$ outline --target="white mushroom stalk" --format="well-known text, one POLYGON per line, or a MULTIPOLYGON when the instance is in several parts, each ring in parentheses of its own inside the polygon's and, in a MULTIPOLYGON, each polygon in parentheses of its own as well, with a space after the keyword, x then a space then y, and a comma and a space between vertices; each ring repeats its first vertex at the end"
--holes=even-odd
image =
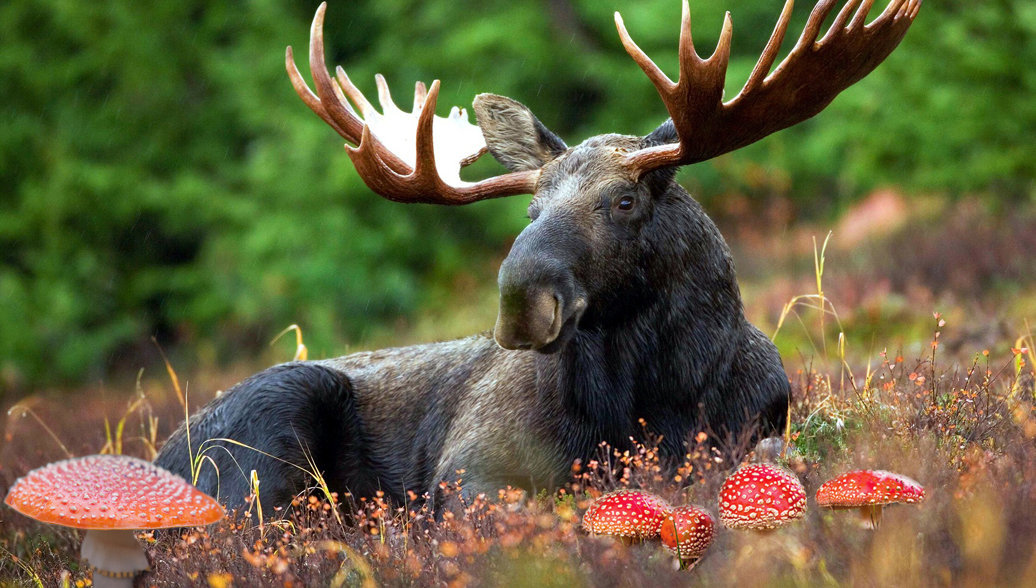
POLYGON ((149 569, 149 563, 144 551, 131 530, 107 530, 90 529, 84 535, 80 555, 82 560, 89 563, 94 572, 93 585, 100 588, 126 586, 132 586, 134 577, 138 572, 149 569))

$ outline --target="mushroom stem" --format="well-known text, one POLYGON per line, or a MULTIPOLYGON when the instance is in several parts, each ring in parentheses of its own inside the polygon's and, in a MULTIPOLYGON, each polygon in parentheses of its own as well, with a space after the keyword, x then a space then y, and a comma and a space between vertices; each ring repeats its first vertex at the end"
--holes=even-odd
POLYGON ((701 561, 701 557, 694 557, 689 559, 679 559, 679 569, 689 571, 693 569, 701 561))
POLYGON ((882 514, 882 504, 875 504, 873 505, 865 505, 859 508, 861 520, 861 525, 866 528, 875 529, 880 525, 882 514))
POLYGON ((111 588, 132 587, 136 572, 148 569, 148 563, 145 552, 135 537, 134 532, 129 530, 91 530, 86 531, 81 548, 81 558, 87 562, 93 570, 93 585, 99 588, 111 588))
POLYGON ((126 577, 112 577, 105 575, 102 571, 94 569, 92 579, 92 585, 96 588, 132 588, 134 584, 134 580, 135 574, 124 576, 126 577))

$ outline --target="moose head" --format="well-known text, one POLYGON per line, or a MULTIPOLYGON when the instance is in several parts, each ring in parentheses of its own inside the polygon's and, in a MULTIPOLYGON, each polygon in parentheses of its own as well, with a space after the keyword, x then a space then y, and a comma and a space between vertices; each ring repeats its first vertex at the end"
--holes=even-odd
POLYGON ((623 46, 655 86, 671 117, 648 136, 597 135, 572 148, 546 128, 523 104, 502 96, 481 93, 473 100, 478 126, 468 123, 465 111, 454 107, 446 119, 434 115, 440 83, 416 84, 413 110, 405 113, 394 104, 384 77, 376 76, 383 113, 373 107, 339 66, 333 79, 325 69, 323 26, 326 5, 320 5, 312 25, 309 59, 316 92, 310 90, 297 70, 289 46, 285 62, 294 87, 306 104, 352 145, 346 148, 367 187, 390 200, 457 205, 507 195, 534 194, 529 210, 530 225, 518 236, 499 273, 500 309, 493 336, 503 348, 557 351, 583 321, 606 321, 625 290, 634 291, 646 279, 641 257, 652 254, 651 240, 661 237, 680 239, 669 227, 683 190, 673 180, 676 167, 703 161, 749 144, 819 113, 839 92, 871 72, 899 43, 920 7, 921 0, 893 0, 876 20, 865 23, 874 0, 847 1, 821 38, 821 25, 838 2, 823 0, 817 4, 789 56, 771 71, 791 19, 793 0, 787 0, 774 31, 742 90, 732 100, 722 101, 732 33, 730 14, 726 15, 718 46, 711 56, 702 60, 692 44, 688 2, 683 0, 678 82, 671 81, 631 39, 618 12, 615 21, 623 46), (458 172, 488 150, 510 173, 474 183, 462 181, 458 172))

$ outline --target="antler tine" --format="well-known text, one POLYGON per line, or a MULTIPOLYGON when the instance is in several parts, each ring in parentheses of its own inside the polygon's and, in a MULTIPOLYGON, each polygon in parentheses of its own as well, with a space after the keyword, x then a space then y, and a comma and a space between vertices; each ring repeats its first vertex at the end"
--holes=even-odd
MULTIPOLYGON (((676 85, 663 99, 680 137, 688 137, 700 123, 699 119, 712 116, 715 110, 722 102, 726 73, 729 62, 732 25, 729 11, 725 14, 722 31, 716 47, 711 56, 703 60, 698 54, 692 41, 691 20, 688 0, 682 0, 681 32, 679 44, 679 77, 676 85), (687 102, 691 107, 684 107, 687 102)), ((684 157, 689 144, 681 140, 679 150, 667 155, 673 158, 684 157)))
POLYGON ((414 110, 422 108, 425 103, 427 95, 427 89, 424 83, 418 80, 415 84, 414 100, 413 105, 414 110))
POLYGON ((341 136, 348 138, 347 134, 337 123, 334 119, 330 117, 323 107, 319 99, 311 90, 302 77, 294 61, 293 51, 291 46, 287 46, 285 58, 287 71, 293 87, 298 95, 309 108, 337 132, 341 136))
POLYGON ((361 115, 357 115, 356 111, 347 98, 340 84, 335 79, 335 83, 332 86, 336 99, 352 116, 363 116, 361 115))
MULTIPOLYGON (((732 36, 732 20, 729 10, 725 15, 720 37, 713 55, 706 60, 706 64, 713 69, 713 73, 715 77, 715 84, 721 100, 724 85, 726 72, 729 64, 730 51, 732 36)), ((688 80, 689 84, 695 80, 688 80)))
POLYGON ((387 83, 383 75, 379 73, 374 76, 378 90, 379 100, 382 110, 385 115, 402 113, 403 111, 397 106, 393 100, 387 83))
MULTIPOLYGON (((797 51, 805 51, 812 47, 818 40, 822 24, 838 0, 820 0, 813 9, 810 14, 806 24, 789 57, 797 51)), ((790 62, 790 58, 786 58, 782 63, 778 65, 777 71, 786 63, 790 62)), ((853 4, 859 0, 849 0, 847 4, 853 4)))
POLYGON ((690 41, 689 17, 685 0, 680 45, 680 81, 676 84, 663 84, 668 80, 630 39, 618 16, 616 21, 623 44, 655 85, 670 114, 680 143, 648 147, 627 155, 627 164, 634 178, 662 166, 687 164, 705 160, 749 144, 767 135, 797 123, 818 113, 840 92, 872 71, 898 44, 916 15, 923 0, 891 0, 881 15, 869 24, 864 24, 875 0, 846 0, 825 34, 818 41, 823 23, 839 0, 821 0, 815 5, 799 38, 787 57, 770 72, 788 28, 794 0, 787 0, 772 34, 742 90, 731 100, 723 103, 722 94, 730 41, 730 23, 728 14, 716 53, 704 62, 697 56, 690 41))
POLYGON ((876 20, 863 28, 870 28, 879 23, 884 23, 885 21, 905 18, 912 21, 916 16, 923 0, 899 0, 888 7, 876 20))
POLYGON ((833 33, 843 28, 850 15, 853 15, 852 21, 847 28, 852 29, 856 28, 860 23, 864 22, 873 4, 873 0, 862 0, 862 4, 860 4, 861 0, 851 0, 845 4, 829 27, 828 32, 820 42, 824 42, 827 37, 833 33), (857 5, 860 5, 857 11, 857 5))
POLYGON ((691 18, 688 0, 682 0, 681 11, 681 26, 680 35, 678 43, 679 73, 678 83, 686 77, 692 72, 695 65, 700 65, 703 61, 694 48, 691 22, 691 18))
POLYGON ((311 26, 309 55, 310 69, 317 95, 326 114, 336 122, 339 128, 346 132, 343 137, 353 142, 357 142, 362 132, 363 122, 344 107, 341 102, 335 99, 334 83, 327 71, 325 58, 323 28, 326 6, 326 1, 318 7, 311 26))
POLYGON ((437 187, 445 187, 436 170, 436 165, 433 140, 433 119, 440 87, 440 81, 435 79, 428 90, 419 116, 417 133, 415 175, 421 175, 430 172, 430 176, 435 180, 437 187))
POLYGON ((617 10, 614 14, 615 23, 619 33, 620 39, 626 51, 647 76, 660 92, 662 88, 671 90, 677 85, 664 74, 643 50, 633 41, 626 28, 620 14, 617 10))
MULTIPOLYGON (((853 22, 849 24, 847 28, 853 29, 857 29, 863 26, 867 21, 867 14, 870 13, 870 9, 874 4, 874 0, 865 0, 853 18, 853 22)), ((846 12, 854 4, 850 1, 838 14, 839 19, 842 15, 842 12, 846 12)), ((889 4, 889 8, 895 7, 896 11, 900 8, 894 4, 903 4, 900 0, 889 4)), ((839 24, 837 20, 830 26, 832 31, 839 24)))
POLYGON ((778 54, 788 28, 793 10, 794 0, 787 0, 782 11, 781 15, 767 44, 740 93, 742 95, 746 95, 754 91, 763 81, 769 72, 778 54))
MULTIPOLYGON (((336 78, 337 84, 345 96, 354 103, 359 110, 361 116, 365 117, 376 110, 372 104, 367 100, 365 96, 355 85, 351 80, 345 70, 340 66, 336 66, 336 78)), ((342 102, 348 107, 349 103, 347 99, 342 102)))

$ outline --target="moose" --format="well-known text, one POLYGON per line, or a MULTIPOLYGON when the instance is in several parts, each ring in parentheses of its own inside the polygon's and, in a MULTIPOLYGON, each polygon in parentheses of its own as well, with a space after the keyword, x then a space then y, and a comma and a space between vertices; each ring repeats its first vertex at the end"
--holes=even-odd
POLYGON ((775 345, 745 318, 730 250, 714 223, 674 178, 677 168, 730 152, 817 114, 840 92, 872 71, 898 45, 920 8, 921 0, 891 0, 880 16, 866 23, 874 0, 846 0, 821 38, 820 31, 838 0, 819 0, 791 52, 771 71, 791 19, 793 0, 787 0, 772 35, 740 93, 724 103, 723 93, 733 27, 728 12, 715 53, 702 60, 692 45, 688 2, 684 0, 679 45, 679 78, 673 83, 632 40, 617 12, 614 20, 624 48, 656 87, 670 118, 645 137, 601 134, 570 148, 516 100, 492 94, 478 94, 473 103, 477 126, 456 106, 446 118, 435 116, 439 82, 416 84, 412 113, 396 107, 383 77, 376 76, 382 113, 368 101, 339 66, 333 79, 325 66, 323 27, 326 4, 319 6, 311 27, 309 59, 315 92, 304 82, 288 46, 285 65, 295 90, 308 107, 351 144, 345 150, 369 189, 392 201, 459 205, 495 197, 530 194, 529 219, 499 269, 499 313, 493 331, 454 341, 357 353, 336 359, 284 363, 247 378, 202 408, 172 435, 157 457, 157 464, 187 477, 203 443, 230 438, 197 473, 196 486, 234 508, 245 504, 252 469, 262 482, 262 506, 284 505, 313 483, 307 470, 317 469, 331 489, 368 497, 379 491, 400 504, 412 493, 434 502, 440 482, 462 478, 462 496, 493 495, 502 487, 549 488, 565 483, 574 460, 594 458, 601 443, 624 449, 647 431, 659 438, 662 460, 678 460, 695 432, 770 435, 784 427, 790 386, 775 345), (488 151, 509 173, 472 183, 460 179, 460 169, 488 151))

